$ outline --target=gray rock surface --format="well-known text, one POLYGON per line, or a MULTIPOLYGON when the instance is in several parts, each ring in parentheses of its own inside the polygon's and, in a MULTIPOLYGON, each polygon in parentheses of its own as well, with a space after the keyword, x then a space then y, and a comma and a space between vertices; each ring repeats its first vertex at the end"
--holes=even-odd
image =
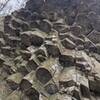
POLYGON ((0 34, 0 92, 0 99, 3 100, 62 100, 99 100, 100 98, 100 57, 100 46, 99 23, 99 7, 94 5, 99 5, 99 1, 95 0, 37 0, 29 0, 26 4, 25 8, 20 9, 14 12, 10 15, 5 16, 3 21, 1 17, 0 34), (91 8, 92 6, 96 9, 91 8), (1 22, 4 21, 4 23, 1 22))

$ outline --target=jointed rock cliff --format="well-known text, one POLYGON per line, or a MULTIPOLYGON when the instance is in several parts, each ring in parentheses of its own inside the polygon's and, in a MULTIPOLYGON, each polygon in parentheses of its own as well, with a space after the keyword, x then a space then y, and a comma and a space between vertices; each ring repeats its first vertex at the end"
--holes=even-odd
POLYGON ((30 0, 26 3, 26 7, 12 13, 11 15, 5 16, 4 21, 4 31, 1 27, 0 36, 0 66, 1 64, 0 71, 0 99, 3 100, 62 100, 100 100, 100 27, 100 6, 99 8, 100 3, 99 0, 30 0))

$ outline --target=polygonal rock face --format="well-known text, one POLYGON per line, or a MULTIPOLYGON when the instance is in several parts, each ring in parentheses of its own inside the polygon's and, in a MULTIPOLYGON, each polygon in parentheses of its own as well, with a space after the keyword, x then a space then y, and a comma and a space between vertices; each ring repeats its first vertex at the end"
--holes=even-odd
POLYGON ((100 82, 99 84, 100 81, 96 80, 92 79, 94 78, 89 78, 89 82, 90 90, 94 92, 95 93, 99 94, 100 92, 100 84, 99 86, 100 82))
POLYGON ((7 24, 6 26, 5 24, 5 33, 8 33, 12 35, 13 36, 19 36, 19 33, 21 30, 17 28, 17 29, 12 26, 11 24, 7 24))
POLYGON ((52 77, 51 73, 47 70, 43 68, 39 68, 36 73, 36 76, 39 81, 44 84, 45 84, 49 81, 50 81, 52 77), (43 77, 43 75, 44 75, 44 76, 43 77))
POLYGON ((71 33, 76 36, 80 36, 81 35, 81 31, 82 27, 79 25, 74 25, 76 26, 71 26, 70 29, 71 33))
POLYGON ((16 28, 21 28, 22 31, 27 31, 29 28, 28 23, 20 20, 16 18, 17 19, 12 19, 12 21, 11 22, 13 27, 16 28))
POLYGON ((44 40, 43 41, 43 37, 41 33, 37 31, 32 31, 34 32, 29 31, 21 33, 21 42, 23 46, 28 47, 32 45, 35 46, 41 46, 42 45, 44 40))
POLYGON ((17 91, 15 91, 9 95, 6 100, 11 100, 15 99, 16 100, 20 100, 21 96, 21 92, 17 91))
POLYGON ((30 39, 30 35, 27 33, 22 33, 21 36, 22 45, 26 47, 30 46, 31 44, 30 39))
POLYGON ((31 41, 32 45, 37 46, 41 46, 43 43, 43 37, 36 35, 31 35, 31 41))
POLYGON ((25 92, 26 91, 31 88, 32 85, 28 80, 24 79, 20 82, 19 88, 20 86, 20 90, 25 92))
POLYGON ((18 47, 20 44, 20 38, 19 37, 9 36, 8 35, 8 40, 7 44, 11 46, 13 48, 14 47, 18 47))
POLYGON ((89 39, 95 43, 100 43, 100 39, 99 36, 100 38, 100 33, 99 32, 94 30, 94 31, 91 32, 88 36, 89 39))
POLYGON ((76 45, 76 44, 69 39, 67 38, 66 38, 61 41, 61 42, 63 46, 67 49, 75 49, 76 45))
POLYGON ((72 96, 71 98, 69 95, 57 93, 57 94, 50 96, 50 100, 72 100, 72 96))
POLYGON ((49 85, 45 86, 45 90, 50 94, 52 95, 58 92, 58 86, 57 88, 56 84, 47 84, 49 85))
POLYGON ((28 10, 35 11, 39 11, 41 7, 42 6, 43 6, 44 1, 42 0, 37 0, 39 1, 35 0, 31 0, 26 3, 26 7, 28 10), (33 7, 34 5, 34 9, 33 7))
POLYGON ((99 26, 100 24, 100 20, 99 15, 98 15, 94 12, 90 12, 89 15, 89 19, 91 22, 93 27, 96 31, 100 32, 99 26))
POLYGON ((45 44, 45 46, 47 50, 48 55, 54 57, 56 57, 60 55, 60 51, 58 47, 58 46, 51 44, 45 44))
POLYGON ((67 67, 74 66, 74 58, 72 56, 66 55, 61 55, 59 56, 59 60, 60 64, 64 67, 67 67))
POLYGON ((45 47, 44 47, 42 48, 41 48, 35 51, 34 53, 36 57, 39 61, 40 62, 44 62, 47 58, 47 52, 45 47))
POLYGON ((0 84, 1 88, 0 89, 0 99, 6 100, 14 100, 12 99, 21 100, 73 100, 93 100, 97 100, 94 98, 100 98, 96 96, 100 94, 100 67, 99 69, 100 63, 100 35, 99 30, 100 32, 99 24, 100 24, 99 20, 100 14, 99 10, 100 0, 29 0, 26 4, 25 8, 20 9, 5 17, 4 21, 4 31, 2 31, 0 26, 0 84))
POLYGON ((2 99, 6 99, 6 97, 12 93, 12 91, 9 87, 5 81, 1 82, 0 83, 0 87, 1 85, 0 92, 0 98, 2 99))
POLYGON ((52 27, 52 23, 51 22, 47 20, 42 20, 44 21, 40 21, 39 25, 40 29, 41 30, 47 33, 49 33, 50 32, 52 27))
POLYGON ((36 70, 38 66, 38 63, 33 59, 31 60, 29 60, 26 67, 28 70, 29 71, 36 70))
POLYGON ((58 19, 55 23, 54 21, 53 28, 59 32, 59 33, 63 33, 68 31, 69 29, 70 28, 66 25, 64 20, 62 19, 58 19))
POLYGON ((99 55, 100 53, 100 44, 96 44, 97 52, 99 55))
POLYGON ((83 14, 84 15, 78 15, 77 18, 76 23, 82 27, 82 31, 81 29, 83 35, 84 33, 85 35, 91 32, 93 29, 92 25, 87 16, 83 14))

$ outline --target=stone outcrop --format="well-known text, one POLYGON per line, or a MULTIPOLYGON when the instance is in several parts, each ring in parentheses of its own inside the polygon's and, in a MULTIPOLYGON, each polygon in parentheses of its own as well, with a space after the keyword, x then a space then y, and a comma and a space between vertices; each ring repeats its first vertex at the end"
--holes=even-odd
POLYGON ((4 21, 4 30, 0 30, 0 88, 0 100, 58 100, 100 100, 100 50, 99 17, 99 12, 95 11, 96 8, 92 10, 91 6, 97 5, 95 0, 37 0, 30 0, 26 3, 26 7, 14 12, 10 15, 5 16, 4 21))

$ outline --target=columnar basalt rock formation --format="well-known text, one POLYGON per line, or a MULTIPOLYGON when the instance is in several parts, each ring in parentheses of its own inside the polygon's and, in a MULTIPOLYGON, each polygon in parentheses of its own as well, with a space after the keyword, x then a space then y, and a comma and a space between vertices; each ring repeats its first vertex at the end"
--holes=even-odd
POLYGON ((26 3, 26 7, 14 12, 10 15, 5 16, 4 21, 4 31, 0 29, 0 89, 0 100, 58 100, 100 100, 100 27, 99 29, 100 24, 100 20, 99 15, 100 17, 99 8, 100 2, 96 0, 30 0, 26 3))

